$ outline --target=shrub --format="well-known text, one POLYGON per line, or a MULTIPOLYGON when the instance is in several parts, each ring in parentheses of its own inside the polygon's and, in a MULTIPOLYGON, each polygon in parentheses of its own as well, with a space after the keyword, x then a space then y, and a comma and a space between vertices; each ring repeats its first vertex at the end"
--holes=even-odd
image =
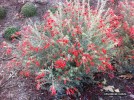
POLYGON ((54 6, 49 9, 52 13, 55 13, 57 11, 57 7, 54 7, 54 6))
POLYGON ((31 17, 36 15, 36 8, 34 4, 30 2, 28 2, 24 5, 23 6, 21 9, 21 13, 26 17, 31 17))
POLYGON ((5 31, 4 35, 3 36, 4 38, 8 40, 13 40, 11 39, 16 38, 21 35, 17 33, 19 30, 18 28, 14 27, 8 27, 5 31))
POLYGON ((5 8, 1 7, 0 8, 0 19, 4 19, 6 16, 6 12, 5 8))
POLYGON ((133 56, 134 54, 134 12, 133 14, 134 9, 133 6, 134 2, 132 1, 128 2, 126 1, 124 2, 120 2, 119 5, 118 9, 120 9, 120 13, 122 17, 121 22, 121 26, 118 30, 120 34, 120 45, 116 48, 118 49, 117 54, 116 56, 118 61, 121 65, 122 66, 128 66, 128 64, 132 64, 129 61, 134 58, 133 56))
POLYGON ((57 11, 54 15, 50 10, 44 15, 45 22, 44 25, 33 24, 33 26, 29 26, 25 27, 22 31, 22 39, 19 43, 13 54, 18 58, 11 63, 16 65, 13 66, 21 65, 24 69, 21 74, 28 72, 28 76, 33 74, 36 75, 37 89, 46 89, 50 91, 54 96, 57 92, 66 91, 65 93, 68 95, 73 95, 74 93, 80 91, 76 88, 80 85, 80 83, 84 76, 90 77, 90 79, 93 79, 93 73, 101 71, 104 72, 109 70, 113 70, 113 66, 110 63, 110 57, 115 55, 115 45, 118 45, 119 42, 117 36, 118 34, 113 31, 119 27, 118 17, 115 18, 113 11, 111 9, 105 10, 104 8, 107 1, 101 1, 101 6, 98 6, 95 10, 91 9, 88 3, 83 1, 81 3, 77 0, 72 2, 70 1, 58 5, 57 11))

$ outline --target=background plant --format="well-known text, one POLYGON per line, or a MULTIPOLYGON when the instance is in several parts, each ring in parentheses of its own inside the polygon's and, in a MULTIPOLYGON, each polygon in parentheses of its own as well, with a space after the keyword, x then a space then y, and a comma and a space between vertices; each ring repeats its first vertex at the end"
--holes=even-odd
POLYGON ((55 13, 57 9, 56 6, 52 6, 49 10, 53 13, 55 13))
POLYGON ((37 11, 35 10, 37 10, 34 4, 30 2, 26 2, 28 3, 25 3, 21 9, 21 13, 26 17, 31 17, 36 15, 37 11))
POLYGON ((116 37, 118 34, 115 32, 118 28, 120 23, 118 22, 119 17, 114 15, 112 9, 104 10, 106 1, 99 1, 96 9, 91 9, 90 4, 89 6, 89 1, 82 0, 80 3, 79 0, 73 1, 70 0, 58 5, 57 10, 54 14, 49 10, 44 16, 45 22, 40 25, 35 23, 34 25, 25 27, 21 32, 22 36, 22 39, 17 46, 17 48, 13 54, 18 58, 13 60, 11 65, 16 66, 21 65, 24 69, 19 73, 22 75, 29 76, 32 74, 36 75, 37 89, 46 89, 51 91, 52 95, 64 91, 68 95, 73 95, 74 93, 80 91, 76 87, 80 86, 80 82, 85 75, 93 79, 93 73, 101 71, 105 72, 109 70, 113 70, 113 66, 110 63, 110 57, 115 55, 115 45, 118 45, 119 41, 116 37))
POLYGON ((4 19, 6 16, 6 12, 5 8, 1 7, 0 8, 0 19, 4 19))
POLYGON ((13 40, 11 39, 16 38, 20 36, 19 31, 18 33, 19 29, 20 28, 14 27, 8 27, 5 31, 3 35, 4 38, 8 40, 13 40))

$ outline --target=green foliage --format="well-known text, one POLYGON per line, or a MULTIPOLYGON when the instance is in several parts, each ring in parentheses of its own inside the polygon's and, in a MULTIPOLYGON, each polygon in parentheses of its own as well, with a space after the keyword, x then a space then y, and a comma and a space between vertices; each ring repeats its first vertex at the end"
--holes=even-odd
POLYGON ((10 40, 11 40, 13 35, 17 32, 19 31, 19 29, 15 27, 8 27, 5 31, 4 35, 3 36, 5 39, 10 40))
POLYGON ((55 13, 57 10, 57 8, 55 7, 51 7, 49 10, 53 13, 55 13))
POLYGON ((36 15, 37 11, 37 10, 34 4, 30 2, 28 2, 24 5, 23 6, 21 9, 21 13, 26 17, 31 17, 36 15))
POLYGON ((0 8, 0 19, 4 19, 6 16, 6 12, 5 8, 1 7, 0 8))

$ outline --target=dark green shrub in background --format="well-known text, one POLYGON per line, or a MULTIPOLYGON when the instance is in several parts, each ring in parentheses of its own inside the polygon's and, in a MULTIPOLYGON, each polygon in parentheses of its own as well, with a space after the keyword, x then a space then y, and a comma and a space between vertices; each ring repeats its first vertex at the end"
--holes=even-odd
MULTIPOLYGON (((19 31, 19 28, 13 27, 8 27, 5 31, 3 37, 8 40, 12 40, 13 35, 15 35, 15 33, 19 31)), ((16 36, 13 38, 18 38, 16 36)))
POLYGON ((0 8, 0 19, 4 19, 6 16, 6 12, 5 8, 1 7, 0 8))
POLYGON ((57 8, 55 7, 51 7, 49 10, 54 14, 57 10, 57 8))
POLYGON ((26 17, 31 17, 35 15, 36 15, 36 10, 37 10, 34 4, 30 2, 28 2, 24 5, 23 6, 21 9, 21 13, 26 17))

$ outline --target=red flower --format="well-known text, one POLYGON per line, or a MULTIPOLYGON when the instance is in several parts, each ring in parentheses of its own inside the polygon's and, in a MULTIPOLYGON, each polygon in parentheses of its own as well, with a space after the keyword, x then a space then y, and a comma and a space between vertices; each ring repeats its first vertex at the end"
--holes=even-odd
POLYGON ((103 48, 102 47, 102 52, 105 54, 108 52, 103 48))
POLYGON ((90 71, 90 68, 88 67, 86 67, 86 73, 87 75, 90 71))
POLYGON ((8 55, 11 54, 12 50, 13 49, 9 48, 6 50, 6 54, 8 55))
POLYGON ((21 35, 21 33, 19 32, 14 33, 17 35, 21 35))
POLYGON ((55 64, 55 68, 64 68, 66 66, 66 62, 64 60, 60 59, 56 61, 55 64))
POLYGON ((121 36, 118 40, 118 46, 121 46, 123 41, 123 38, 121 36))
POLYGON ((79 50, 73 50, 72 53, 76 58, 79 54, 79 50))
POLYGON ((99 24, 99 28, 103 28, 105 26, 104 21, 105 20, 100 20, 99 24))
POLYGON ((114 15, 114 10, 112 9, 110 9, 109 12, 110 15, 114 15))
POLYGON ((41 64, 37 61, 36 60, 35 65, 39 67, 40 65, 41 64))
POLYGON ((44 71, 43 73, 42 73, 37 76, 36 77, 35 79, 37 80, 43 78, 45 75, 44 71))
POLYGON ((134 38, 134 26, 133 26, 129 28, 129 33, 131 38, 134 38))
POLYGON ((75 88, 69 88, 66 90, 66 94, 69 95, 74 95, 75 91, 77 91, 77 89, 75 88))
POLYGON ((82 32, 81 26, 76 26, 76 32, 77 34, 81 34, 82 32))
POLYGON ((61 39, 58 39, 57 42, 59 43, 63 43, 64 45, 68 44, 69 40, 65 37, 61 39))
POLYGON ((114 3, 115 1, 114 0, 110 0, 110 2, 114 3))
POLYGON ((98 66, 98 70, 101 71, 99 70, 103 71, 106 69, 102 66, 98 66))
POLYGON ((83 58, 84 56, 87 60, 92 61, 94 59, 91 57, 92 56, 87 53, 83 53, 83 58))
POLYGON ((127 22, 124 22, 123 25, 124 30, 128 30, 129 28, 129 27, 127 22))
POLYGON ((29 71, 25 71, 24 74, 25 77, 29 77, 30 76, 30 72, 29 71))
POLYGON ((107 69, 113 70, 114 69, 112 65, 106 62, 101 62, 109 68, 107 69))
POLYGON ((67 79, 64 79, 64 83, 66 86, 67 80, 67 79))
POLYGON ((50 47, 50 43, 47 43, 44 47, 44 49, 46 49, 50 47))
POLYGON ((51 91, 51 95, 54 95, 52 96, 56 95, 56 90, 54 86, 51 86, 50 91, 51 91))
POLYGON ((36 47, 34 48, 33 48, 35 52, 38 52, 40 50, 38 49, 40 48, 36 47))

